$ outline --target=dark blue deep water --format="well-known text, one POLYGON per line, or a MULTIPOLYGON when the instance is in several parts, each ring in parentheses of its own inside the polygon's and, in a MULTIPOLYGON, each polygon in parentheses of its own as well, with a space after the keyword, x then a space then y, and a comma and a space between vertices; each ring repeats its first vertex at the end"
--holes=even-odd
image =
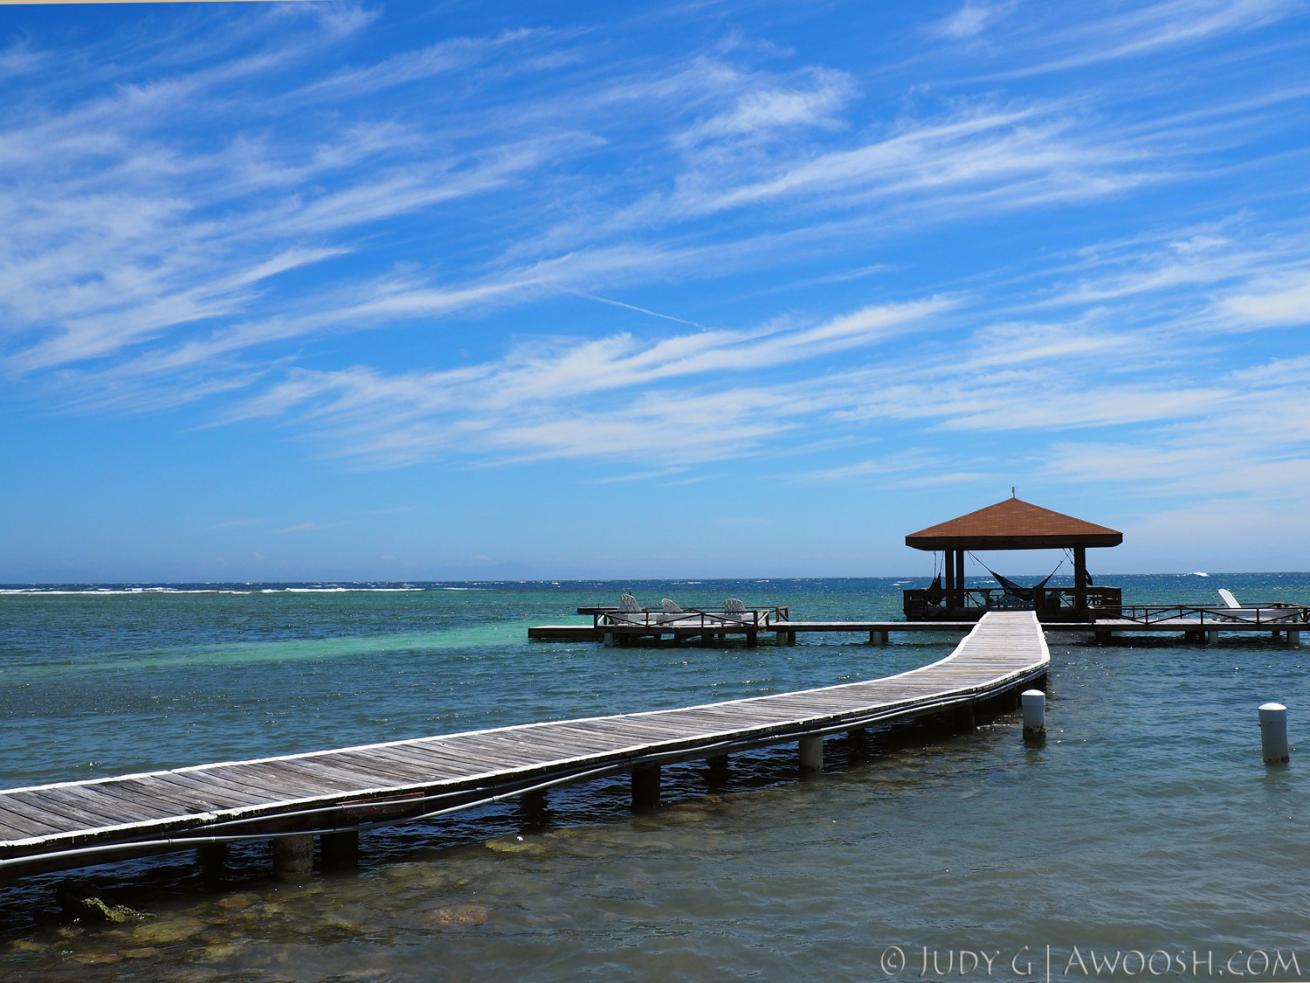
MULTIPOLYGON (((1044 749, 1024 748, 1015 717, 1002 716, 972 734, 887 743, 867 763, 846 765, 839 745, 823 779, 796 782, 793 751, 784 748, 735 759, 729 785, 711 793, 697 764, 669 770, 665 808, 648 816, 627 813, 625 785, 616 781, 557 794, 548 826, 525 834, 513 808, 366 835, 361 873, 290 888, 267 881, 264 846, 239 850, 223 884, 205 886, 183 856, 99 872, 104 891, 152 916, 144 922, 104 927, 62 923, 53 904, 52 877, 0 889, 2 979, 393 979, 620 978, 1043 979, 1050 945, 1053 979, 1160 978, 1131 961, 1096 971, 1089 954, 1168 951, 1185 959, 1163 978, 1216 978, 1228 959, 1298 957, 1301 970, 1247 978, 1310 979, 1310 794, 1296 747, 1290 768, 1267 770, 1260 762, 1255 707, 1272 698, 1288 704, 1295 747, 1310 703, 1306 649, 1286 649, 1260 637, 1198 647, 1170 637, 1094 648, 1078 635, 1052 634, 1050 737, 1044 749), (997 954, 976 968, 961 950, 997 954)), ((899 617, 901 581, 881 580, 418 584, 407 590, 300 585, 7 589, 0 593, 0 785, 8 787, 417 736, 500 724, 679 705, 873 678, 944 657, 955 637, 902 636, 888 649, 866 647, 857 636, 804 637, 796 647, 609 649, 586 643, 527 643, 529 624, 575 621, 577 605, 611 601, 626 587, 649 605, 668 595, 691 607, 737 596, 752 604, 784 603, 801 619, 899 617)), ((1104 577, 1133 602, 1214 603, 1220 585, 1247 601, 1310 601, 1310 574, 1104 577)))

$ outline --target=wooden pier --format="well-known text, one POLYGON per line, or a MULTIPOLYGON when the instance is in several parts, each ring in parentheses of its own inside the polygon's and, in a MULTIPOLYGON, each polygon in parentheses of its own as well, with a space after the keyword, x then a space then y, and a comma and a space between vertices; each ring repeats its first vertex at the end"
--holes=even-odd
MULTIPOLYGON (((644 629, 631 628, 609 631, 588 625, 547 625, 528 628, 529 640, 607 642, 618 645, 699 643, 705 645, 720 645, 735 640, 757 645, 760 635, 778 645, 794 645, 799 634, 850 634, 867 636, 868 645, 883 646, 890 644, 892 634, 968 633, 978 622, 916 622, 876 620, 854 621, 798 621, 778 623, 755 636, 741 628, 719 628, 712 630, 666 626, 644 629)), ((1090 623, 1044 622, 1043 629, 1101 645, 1115 637, 1140 634, 1180 636, 1190 642, 1213 643, 1225 636, 1268 636, 1291 647, 1299 647, 1302 633, 1310 635, 1310 621, 1224 621, 1216 619, 1182 618, 1147 622, 1121 618, 1102 618, 1090 623)))
POLYGON ((976 626, 977 621, 941 622, 914 622, 882 620, 821 621, 786 621, 773 621, 766 627, 725 623, 702 624, 698 621, 624 625, 548 625, 528 627, 528 639, 539 641, 588 641, 622 645, 665 641, 676 642, 698 641, 704 644, 720 644, 730 639, 745 640, 748 645, 756 644, 760 638, 771 638, 779 645, 795 644, 797 634, 832 633, 866 634, 872 644, 888 645, 890 632, 968 633, 976 626))
MULTIPOLYGON (((794 645, 801 634, 866 634, 870 645, 888 645, 893 633, 958 633, 971 631, 976 620, 912 621, 879 620, 791 621, 789 607, 752 608, 743 615, 729 616, 720 611, 696 611, 672 617, 655 610, 617 616, 615 608, 583 607, 577 613, 593 615, 592 624, 541 625, 527 628, 529 641, 586 641, 615 645, 678 644, 690 642, 719 646, 736 639, 754 647, 762 637, 780 645, 794 645)), ((1297 648, 1302 632, 1310 633, 1310 606, 1284 603, 1239 608, 1186 605, 1122 605, 1097 613, 1088 621, 1072 622, 1063 617, 1048 619, 1035 612, 1044 629, 1084 637, 1099 645, 1118 635, 1149 634, 1181 634, 1186 641, 1211 643, 1226 635, 1269 635, 1297 648)))
MULTIPOLYGON (((942 714, 957 728, 972 728, 975 708, 1005 710, 1016 707, 1020 691, 1047 676, 1049 654, 1041 625, 1032 612, 987 613, 947 658, 916 670, 868 681, 690 707, 513 726, 272 758, 204 765, 111 778, 0 790, 0 877, 6 878, 187 849, 211 850, 233 841, 273 839, 275 868, 284 876, 305 876, 313 859, 314 836, 321 837, 322 859, 351 859, 360 829, 441 815, 518 796, 540 796, 552 788, 630 773, 634 808, 658 802, 661 765, 697 759, 724 762, 728 753, 798 741, 800 770, 822 769, 824 735, 942 714)), ((804 622, 791 624, 790 630, 805 631, 804 622)))

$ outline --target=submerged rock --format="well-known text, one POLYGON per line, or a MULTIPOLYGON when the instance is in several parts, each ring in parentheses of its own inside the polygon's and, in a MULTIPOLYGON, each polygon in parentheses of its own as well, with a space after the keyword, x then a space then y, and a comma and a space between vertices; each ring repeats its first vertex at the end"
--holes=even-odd
POLYGON ((14 952, 39 953, 45 952, 48 948, 48 945, 33 940, 23 939, 14 940, 10 945, 10 950, 14 952))
POLYGON ((74 961, 84 965, 112 965, 121 962, 123 957, 117 953, 105 951, 91 951, 73 954, 74 961))
POLYGON ((56 897, 65 916, 78 921, 121 923, 140 920, 147 917, 142 913, 124 905, 113 904, 100 897, 100 888, 88 881, 71 879, 61 883, 56 890, 56 897))
POLYGON ((241 947, 234 943, 212 943, 195 950, 194 955, 200 959, 207 961, 218 961, 227 959, 241 951, 241 947))
POLYGON ((188 919, 171 919, 146 923, 135 928, 132 933, 132 941, 147 945, 164 945, 185 940, 201 932, 205 926, 199 921, 188 919))
POLYGON ((541 844, 527 841, 521 836, 511 838, 509 837, 485 841, 485 847, 496 852, 507 853, 540 854, 546 851, 541 844))
POLYGON ((713 817, 710 807, 697 801, 696 803, 679 803, 669 806, 663 813, 663 817, 666 821, 674 823, 689 823, 704 822, 713 817))
POLYGON ((457 904, 436 909, 431 912, 428 921, 436 927, 448 927, 473 926, 485 924, 490 916, 490 911, 486 906, 475 904, 457 904))

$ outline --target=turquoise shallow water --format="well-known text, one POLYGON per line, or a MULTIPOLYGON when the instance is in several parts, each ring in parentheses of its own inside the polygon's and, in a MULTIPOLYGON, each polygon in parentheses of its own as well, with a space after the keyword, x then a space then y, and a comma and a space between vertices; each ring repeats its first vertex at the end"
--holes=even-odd
MULTIPOLYGON (((1089 978, 1065 963, 1075 953, 1163 949, 1220 969, 1234 951, 1298 954, 1305 974, 1248 974, 1263 979, 1310 977, 1310 888, 1299 873, 1310 860, 1310 804, 1296 751, 1291 768, 1267 770, 1259 762, 1255 706, 1273 697, 1291 706, 1293 744, 1310 689, 1304 674, 1310 647, 1289 651, 1259 639, 1199 648, 1170 639, 1098 648, 1052 634, 1051 737, 1044 749, 1024 748, 1014 717, 1001 717, 971 735, 878 743, 867 763, 847 765, 840 741, 822 780, 797 782, 790 748, 735 758, 728 786, 710 790, 698 765, 670 769, 667 806, 651 816, 630 816, 623 783, 606 783, 553 796, 549 825, 525 833, 512 805, 452 821, 367 835, 362 872, 289 889, 268 882, 262 846, 241 851, 220 888, 205 887, 183 859, 120 867, 100 875, 108 891, 154 917, 136 926, 99 928, 59 923, 45 881, 0 891, 8 933, 0 943, 0 973, 17 979, 628 978, 1026 978, 1013 958, 1053 946, 1054 978, 1089 978), (961 948, 996 953, 993 969, 960 973, 961 948), (921 975, 924 946, 938 962, 921 975)), ((666 594, 692 605, 738 595, 753 603, 790 603, 797 618, 894 617, 900 589, 892 580, 450 585, 412 592, 0 595, 0 784, 8 786, 341 745, 537 719, 678 705, 880 676, 945 656, 950 636, 875 649, 841 638, 806 640, 794 648, 606 649, 588 644, 527 644, 527 624, 566 621, 573 609, 631 587, 651 604, 666 594)), ((1216 585, 1250 599, 1310 600, 1310 574, 1106 578, 1134 601, 1212 601, 1216 585)), ((1124 968, 1094 978, 1142 978, 1124 968)))

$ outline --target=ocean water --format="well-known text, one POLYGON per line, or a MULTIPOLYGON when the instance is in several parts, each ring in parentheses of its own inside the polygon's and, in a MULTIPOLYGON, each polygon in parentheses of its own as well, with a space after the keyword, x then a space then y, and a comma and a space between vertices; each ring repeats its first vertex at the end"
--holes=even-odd
MULTIPOLYGON (((668 768, 663 808, 632 816, 624 781, 606 781, 553 794, 546 823, 528 822, 512 805, 365 834, 359 874, 322 876, 295 888, 270 881, 266 845, 240 848, 220 883, 206 883, 185 855, 103 868, 92 874, 106 895, 150 915, 132 925, 71 925, 59 919, 50 876, 0 888, 0 979, 603 979, 708 978, 951 979, 1310 978, 1310 797, 1296 745, 1310 701, 1306 648, 1289 650, 1260 637, 1197 647, 1169 637, 1093 648, 1074 635, 1054 634, 1046 746, 1024 747, 1016 715, 1000 716, 971 734, 875 734, 866 761, 848 760, 843 741, 830 741, 828 773, 798 782, 792 747, 735 756, 727 783, 713 787, 700 764, 668 768), (1288 704, 1294 752, 1291 767, 1263 767, 1254 709, 1269 698, 1288 704)), ((201 585, 0 589, 0 787, 315 749, 536 720, 672 706, 873 678, 937 660, 952 649, 956 636, 903 636, 890 648, 869 648, 856 636, 803 637, 797 647, 608 649, 588 643, 527 643, 529 624, 569 622, 577 605, 611 601, 626 587, 649 605, 668 595, 691 607, 738 595, 750 603, 788 603, 797 619, 897 617, 901 582, 884 579, 371 585, 201 585)), ((1310 601, 1310 574, 1215 575, 1112 578, 1132 603, 1213 603, 1220 585, 1247 601, 1310 601)))

